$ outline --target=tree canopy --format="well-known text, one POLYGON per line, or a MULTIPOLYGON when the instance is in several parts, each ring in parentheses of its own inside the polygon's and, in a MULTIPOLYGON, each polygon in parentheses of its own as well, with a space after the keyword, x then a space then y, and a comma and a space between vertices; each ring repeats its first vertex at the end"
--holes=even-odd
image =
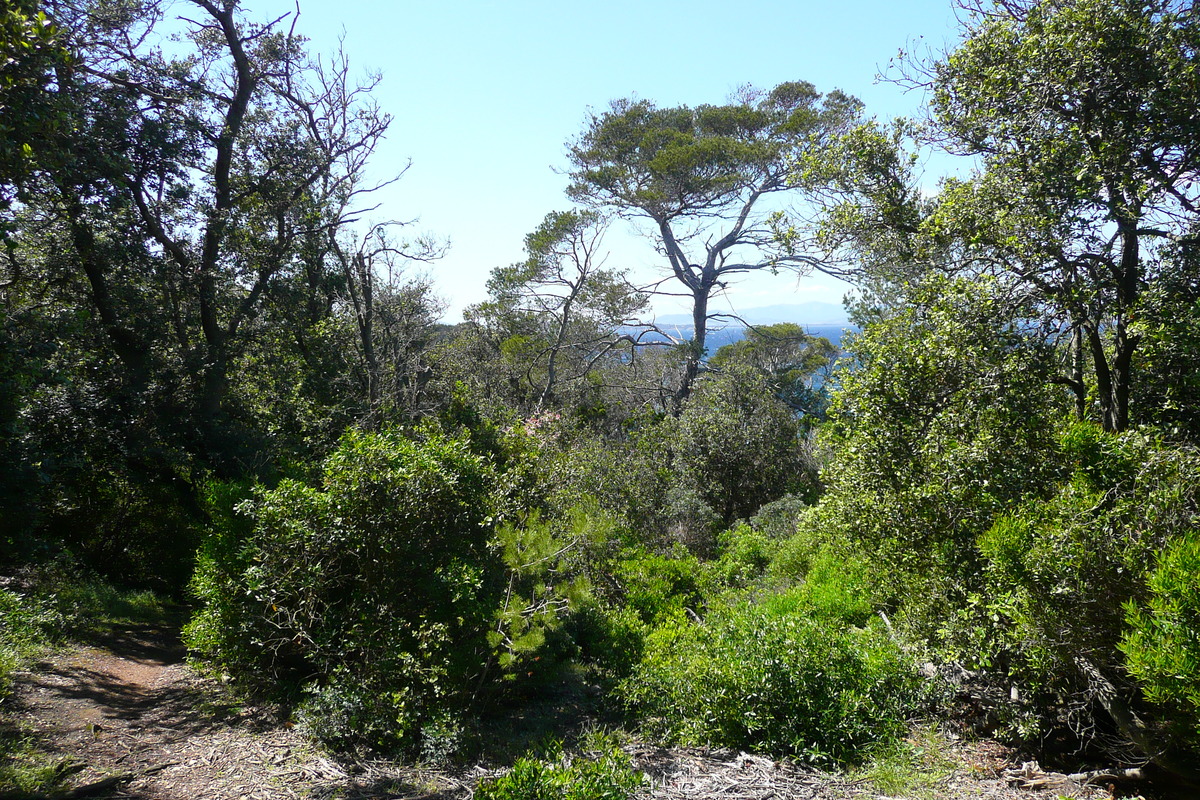
MULTIPOLYGON (((954 152, 979 156, 983 170, 973 179, 947 181, 929 224, 932 233, 960 240, 959 261, 973 270, 996 273, 1039 302, 1058 331, 1074 334, 1077 357, 1090 365, 1102 421, 1107 430, 1121 431, 1129 425, 1135 353, 1142 338, 1135 321, 1154 312, 1141 302, 1146 290, 1194 247, 1200 199, 1195 179, 1200 168, 1200 132, 1196 110, 1200 105, 1200 24, 1189 3, 1080 0, 1068 3, 1011 2, 973 6, 974 16, 963 43, 931 65, 925 78, 933 93, 931 120, 933 138, 954 152)), ((1078 369, 1065 380, 1081 398, 1088 392, 1078 369)))
POLYGON ((652 227, 655 242, 682 294, 690 298, 694 331, 684 375, 676 393, 679 401, 689 393, 703 358, 710 314, 709 301, 737 275, 758 270, 809 270, 823 263, 818 251, 805 251, 781 233, 790 227, 784 207, 770 202, 769 197, 805 189, 818 171, 809 167, 822 156, 823 149, 859 119, 861 104, 856 99, 837 91, 822 96, 809 82, 787 82, 763 92, 746 86, 729 104, 660 108, 647 100, 616 100, 606 112, 593 116, 583 134, 568 147, 572 166, 569 196, 592 207, 611 209, 622 216, 646 219, 652 227))

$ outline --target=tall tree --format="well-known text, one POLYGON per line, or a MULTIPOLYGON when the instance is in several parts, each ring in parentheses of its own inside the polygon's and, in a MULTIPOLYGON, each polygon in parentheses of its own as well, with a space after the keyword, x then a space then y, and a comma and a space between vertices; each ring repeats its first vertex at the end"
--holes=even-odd
POLYGON ((601 216, 591 210, 548 213, 539 227, 525 238, 526 260, 493 270, 487 285, 490 300, 468 310, 468 319, 508 341, 507 349, 512 353, 514 335, 523 341, 522 382, 537 411, 556 400, 565 389, 586 378, 603 359, 614 357, 619 348, 632 346, 635 340, 620 328, 633 323, 646 306, 646 296, 631 288, 623 272, 604 267, 603 236, 607 226, 601 216))
POLYGON ((431 377, 430 344, 438 316, 445 308, 434 298, 432 287, 425 279, 405 277, 404 264, 412 261, 425 262, 440 256, 444 250, 442 243, 419 237, 413 241, 395 241, 396 223, 371 226, 369 231, 351 246, 341 240, 337 229, 329 230, 329 246, 348 300, 346 315, 352 317, 359 368, 352 371, 358 376, 359 396, 365 400, 360 422, 370 428, 377 428, 386 419, 418 414, 426 385, 431 377))
POLYGON ((933 92, 933 126, 950 150, 980 157, 984 171, 972 180, 947 183, 933 224, 956 232, 967 245, 963 253, 975 269, 998 273, 1039 300, 1048 313, 1074 333, 1075 367, 1064 379, 1082 399, 1087 392, 1080 363, 1090 364, 1101 420, 1106 430, 1119 431, 1129 426, 1135 352, 1141 339, 1134 326, 1145 289, 1162 274, 1164 253, 1175 248, 1193 249, 1200 204, 1200 130, 1196 110, 1200 105, 1200 19, 1190 3, 1177 0, 1072 0, 1052 3, 1020 0, 966 3, 972 14, 963 43, 932 65, 925 77, 933 92))
MULTIPOLYGON (((22 183, 35 149, 51 138, 61 120, 55 101, 55 93, 50 90, 55 67, 64 64, 69 54, 62 41, 63 35, 54 22, 39 9, 36 0, 13 0, 0 9, 0 211, 8 211, 13 199, 11 190, 22 183)), ((0 227, 0 237, 7 230, 0 227)))
MULTIPOLYGON (((294 285, 328 295, 328 250, 310 246, 353 220, 353 206, 369 188, 362 177, 365 162, 390 122, 369 97, 374 80, 356 86, 341 56, 325 62, 310 57, 283 19, 264 24, 248 23, 234 0, 189 0, 182 51, 157 46, 166 5, 152 0, 137 2, 50 0, 45 9, 69 32, 72 58, 58 67, 54 81, 70 106, 72 121, 60 158, 42 161, 40 196, 31 199, 44 219, 53 219, 61 267, 86 281, 82 306, 95 315, 111 350, 125 367, 134 394, 155 382, 155 363, 173 363, 198 434, 197 448, 203 461, 223 471, 238 471, 236 410, 230 403, 231 373, 263 328, 264 312, 274 304, 290 302, 294 285)), ((45 253, 50 246, 43 230, 25 228, 29 254, 45 253)), ((296 314, 311 310, 309 302, 291 309, 296 314)))
POLYGON ((646 100, 615 100, 608 111, 592 117, 584 133, 570 146, 571 176, 570 197, 594 207, 614 209, 620 215, 648 220, 659 251, 668 261, 670 276, 691 300, 694 332, 682 379, 674 395, 677 403, 687 397, 698 374, 705 351, 711 298, 724 290, 731 279, 748 272, 783 269, 805 271, 824 264, 817 251, 804 249, 791 233, 783 204, 769 198, 812 187, 819 170, 811 168, 825 146, 859 119, 861 103, 837 91, 821 96, 810 83, 788 82, 764 92, 747 87, 729 104, 659 108, 646 100))

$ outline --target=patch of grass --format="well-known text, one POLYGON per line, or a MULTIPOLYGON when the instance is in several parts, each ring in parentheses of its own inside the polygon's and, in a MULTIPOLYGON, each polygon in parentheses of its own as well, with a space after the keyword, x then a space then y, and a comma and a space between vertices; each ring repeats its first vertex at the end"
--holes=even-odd
POLYGON ((167 604, 152 591, 115 586, 99 576, 67 559, 60 559, 29 570, 22 577, 21 582, 28 587, 26 594, 31 598, 56 611, 62 619, 60 629, 63 634, 100 630, 119 625, 158 623, 170 615, 167 604))
POLYGON ((0 590, 0 699, 7 694, 14 674, 51 646, 57 640, 64 625, 64 617, 54 606, 42 599, 5 588, 0 590))
POLYGON ((59 757, 51 757, 40 749, 36 740, 28 731, 15 726, 5 725, 0 730, 0 792, 31 795, 46 794, 60 787, 69 776, 83 768, 82 763, 59 757))
POLYGON ((161 598, 150 590, 131 590, 118 588, 97 579, 61 585, 56 589, 57 605, 65 610, 69 608, 83 628, 91 628, 125 624, 138 624, 160 622, 169 614, 167 607, 161 598))
POLYGON ((932 798, 937 785, 953 773, 957 763, 950 753, 949 744, 934 724, 913 727, 905 738, 879 748, 855 774, 855 778, 868 781, 881 795, 917 798, 932 798))

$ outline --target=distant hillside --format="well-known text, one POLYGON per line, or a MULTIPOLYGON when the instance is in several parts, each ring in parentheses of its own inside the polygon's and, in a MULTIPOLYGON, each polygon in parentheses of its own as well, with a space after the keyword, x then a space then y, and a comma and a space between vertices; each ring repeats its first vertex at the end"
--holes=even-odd
MULTIPOLYGON (((782 304, 739 310, 739 316, 749 325, 761 325, 790 322, 805 326, 833 326, 850 324, 843 306, 822 302, 807 302, 798 304, 782 304)), ((693 322, 689 314, 669 314, 658 316, 657 321, 660 326, 689 325, 693 322)), ((729 320, 731 326, 737 323, 733 320, 729 320)))

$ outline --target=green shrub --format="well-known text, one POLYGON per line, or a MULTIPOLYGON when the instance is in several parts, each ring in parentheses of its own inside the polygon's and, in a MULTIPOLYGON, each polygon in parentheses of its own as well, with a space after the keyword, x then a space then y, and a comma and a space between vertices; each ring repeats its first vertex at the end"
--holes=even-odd
POLYGON ((860 626, 889 598, 887 566, 864 553, 862 547, 839 536, 845 532, 820 527, 822 507, 801 512, 797 532, 778 544, 766 571, 770 582, 786 589, 764 599, 764 605, 775 613, 806 614, 860 626))
POLYGON ((645 777, 634 769, 628 756, 611 743, 597 750, 573 758, 556 751, 544 758, 526 757, 517 760, 509 772, 500 777, 481 781, 473 796, 479 800, 628 800, 645 784, 645 777))
POLYGON ((814 556, 802 581, 791 588, 763 600, 764 608, 774 615, 801 614, 836 624, 865 625, 875 611, 873 602, 875 566, 860 558, 840 556, 828 550, 824 550, 814 556))
POLYGON ((793 494, 789 494, 763 505, 749 520, 753 529, 764 534, 769 538, 779 540, 786 539, 795 534, 798 517, 808 505, 803 497, 793 494))
MULTIPOLYGON (((557 630, 567 612, 590 596, 589 582, 570 561, 574 551, 583 549, 587 537, 595 531, 588 518, 581 516, 568 520, 561 526, 532 512, 521 524, 504 524, 497 529, 495 544, 501 551, 507 579, 507 585, 488 642, 499 654, 499 666, 510 674, 518 666, 528 674, 529 657, 536 653, 544 654, 547 635, 557 630)), ((553 666, 539 656, 543 669, 553 666)))
POLYGON ((700 625, 678 620, 663 625, 649 636, 645 658, 620 689, 633 709, 642 715, 650 731, 673 741, 708 744, 797 757, 816 764, 851 763, 861 759, 869 747, 899 736, 918 699, 917 682, 911 666, 884 632, 875 627, 861 628, 793 615, 773 615, 758 607, 743 607, 700 625))
POLYGON ((319 488, 288 479, 229 510, 238 487, 217 487, 212 494, 213 531, 201 552, 192 590, 205 603, 185 632, 188 645, 199 655, 248 684, 300 702, 300 718, 318 738, 337 749, 420 752, 431 736, 444 741, 448 719, 492 695, 500 682, 538 653, 571 605, 587 594, 587 581, 569 567, 575 542, 567 530, 532 513, 523 522, 497 525, 505 509, 515 506, 530 465, 519 453, 509 452, 503 459, 517 474, 499 471, 493 440, 477 445, 464 430, 454 437, 430 428, 410 436, 398 432, 348 433, 325 462, 319 488))
POLYGON ((224 482, 213 480, 201 489, 202 505, 210 521, 197 548, 194 573, 189 584, 190 593, 200 606, 184 628, 183 636, 192 652, 229 664, 251 664, 257 656, 245 604, 244 592, 241 582, 253 556, 250 540, 254 527, 251 504, 241 505, 253 497, 253 486, 245 482, 224 482))
POLYGON ((705 565, 705 581, 709 592, 718 591, 724 588, 735 589, 745 588, 764 574, 778 543, 744 523, 718 535, 719 554, 716 560, 705 565))
POLYGON ((416 747, 421 726, 449 704, 458 701, 489 660, 488 636, 501 592, 502 561, 490 546, 494 475, 484 458, 473 453, 467 441, 430 432, 419 442, 395 432, 372 434, 351 432, 326 461, 320 489, 285 479, 274 490, 259 490, 255 500, 239 507, 254 524, 247 540, 237 518, 220 519, 194 584, 206 605, 187 630, 187 643, 197 652, 250 683, 307 694, 308 720, 320 720, 313 729, 335 746, 386 749, 416 747))
POLYGON ((671 555, 632 550, 617 564, 615 575, 623 590, 623 603, 639 614, 645 623, 650 624, 678 615, 686 609, 696 610, 702 608, 703 599, 699 584, 701 569, 699 559, 678 547, 671 555))
POLYGON ((624 605, 613 605, 593 599, 576 610, 570 618, 570 632, 579 649, 579 657, 582 662, 598 669, 601 678, 608 682, 615 682, 627 677, 643 657, 646 636, 651 629, 636 610, 624 605))
POLYGON ((1168 722, 1180 737, 1195 750, 1200 750, 1200 532, 1194 529, 1188 531, 1162 554, 1149 577, 1149 597, 1140 604, 1130 600, 1125 606, 1128 628, 1119 646, 1126 657, 1125 666, 1136 679, 1148 699, 1164 708, 1168 722))
POLYGON ((800 445, 800 426, 793 411, 773 394, 771 383, 760 371, 730 363, 723 374, 710 374, 696 384, 695 390, 686 402, 681 415, 669 425, 669 445, 673 454, 672 469, 677 475, 678 485, 696 494, 706 507, 714 511, 726 528, 740 518, 747 518, 763 506, 790 493, 803 493, 812 488, 814 482, 800 445))
POLYGON ((1059 725, 1065 710, 1078 730, 1115 724, 1125 742, 1161 764, 1194 762, 1200 749, 1200 643, 1196 633, 1200 619, 1200 549, 1195 531, 1200 527, 1200 454, 1191 448, 1169 447, 1141 433, 1107 434, 1092 426, 1075 424, 1064 435, 1064 446, 1076 469, 1047 500, 1032 499, 1000 517, 978 538, 985 582, 982 592, 969 594, 944 630, 938 647, 952 657, 964 652, 983 653, 982 665, 1000 670, 1033 701, 1041 728, 1059 725), (1125 713, 1107 699, 1115 696, 1134 705, 1125 713))

